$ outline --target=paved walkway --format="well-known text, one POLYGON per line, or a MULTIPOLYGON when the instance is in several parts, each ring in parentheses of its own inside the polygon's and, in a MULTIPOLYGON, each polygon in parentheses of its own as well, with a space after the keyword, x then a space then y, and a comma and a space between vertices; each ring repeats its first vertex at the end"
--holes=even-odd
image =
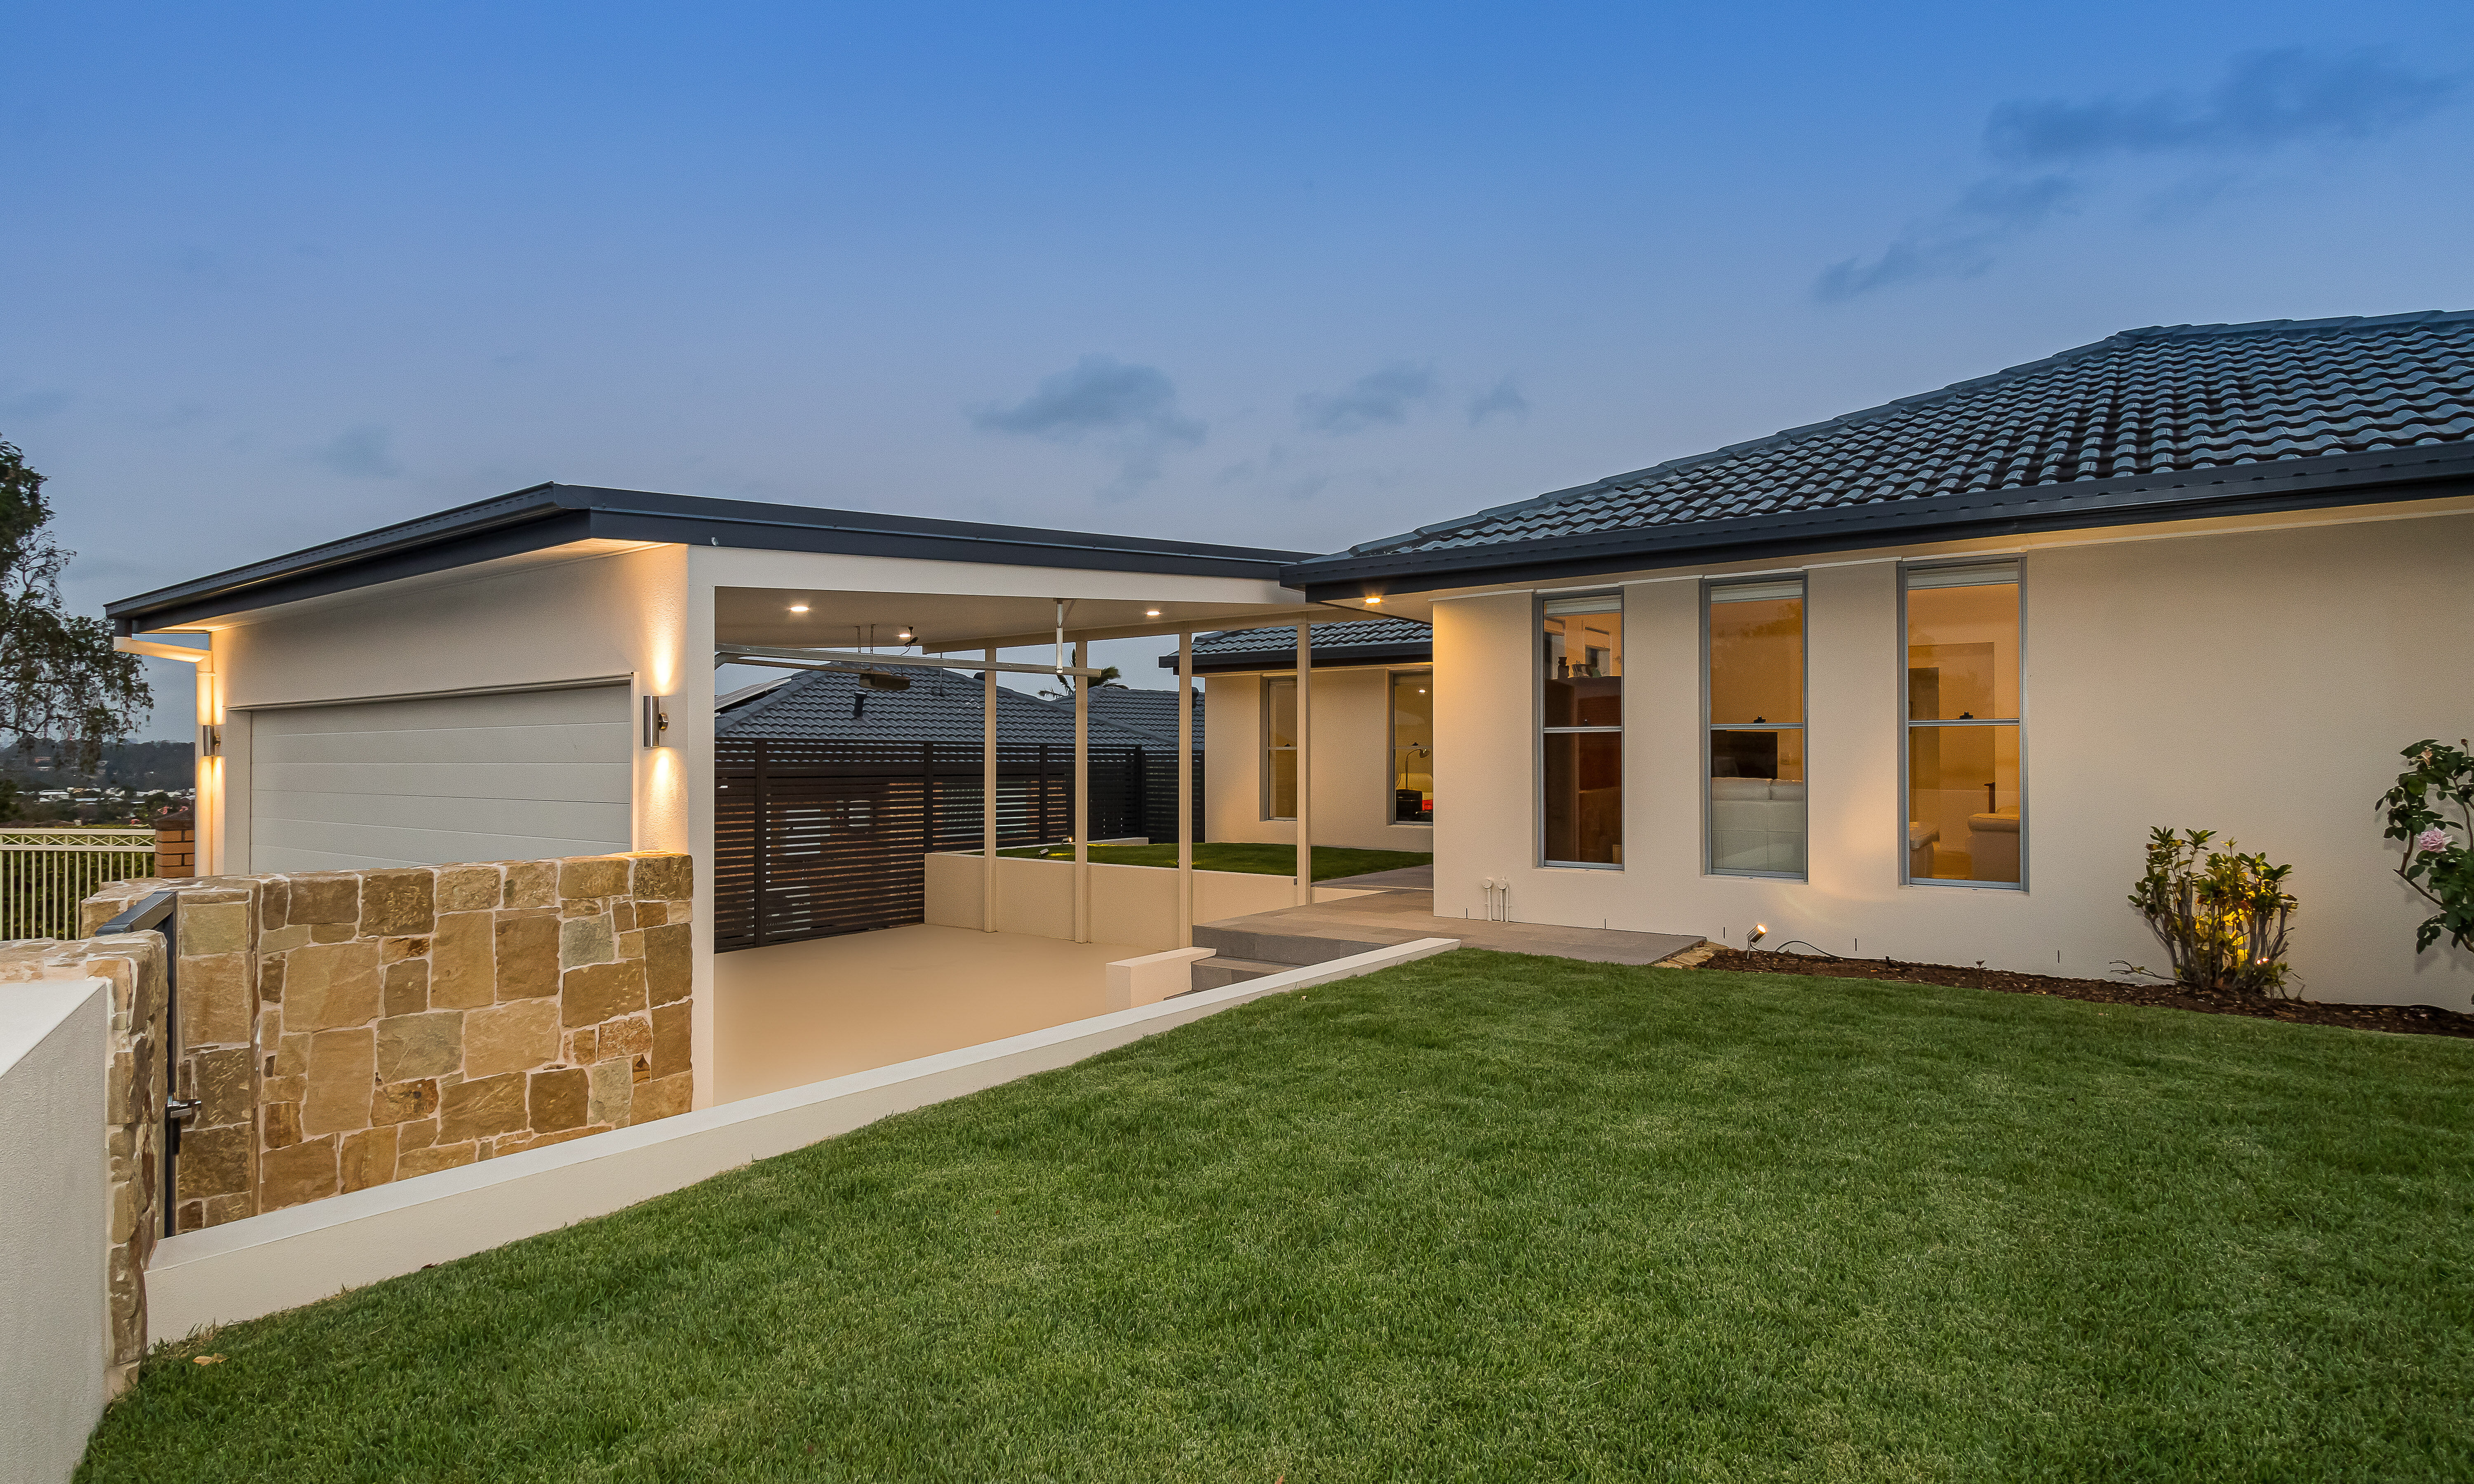
POLYGON ((1371 873, 1349 877, 1318 881, 1318 887, 1333 887, 1392 890, 1406 889, 1431 891, 1434 884, 1434 867, 1430 864, 1371 873))
MULTIPOLYGON (((1345 900, 1292 907, 1212 922, 1214 927, 1389 945, 1431 937, 1456 937, 1467 946, 1606 963, 1648 965, 1693 947, 1706 940, 1693 936, 1435 917, 1430 890, 1389 890, 1345 900)), ((1321 883, 1325 886, 1363 886, 1369 877, 1321 883)))

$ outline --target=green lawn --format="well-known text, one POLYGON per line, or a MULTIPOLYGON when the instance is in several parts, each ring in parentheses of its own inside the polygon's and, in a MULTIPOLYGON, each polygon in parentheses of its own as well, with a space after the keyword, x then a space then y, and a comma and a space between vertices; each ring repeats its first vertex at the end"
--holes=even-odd
MULTIPOLYGON (((1294 845, 1201 843, 1193 847, 1196 869, 1295 876, 1296 867, 1294 845)), ((1316 847, 1312 853, 1314 877, 1318 882, 1370 873, 1432 864, 1432 853, 1316 847)), ((1140 846, 1093 846, 1089 857, 1099 863, 1172 868, 1176 865, 1176 848, 1174 843, 1140 846)), ((1000 850, 1006 856, 1071 859, 1071 847, 1000 850)))
POLYGON ((1252 1004, 1082 1065, 897 1118, 619 1213, 161 1352, 103 1423, 84 1480, 1387 1480, 1392 1479, 2466 1480, 2474 1469, 2474 1044, 1953 989, 1614 967, 1468 951, 1252 1004))

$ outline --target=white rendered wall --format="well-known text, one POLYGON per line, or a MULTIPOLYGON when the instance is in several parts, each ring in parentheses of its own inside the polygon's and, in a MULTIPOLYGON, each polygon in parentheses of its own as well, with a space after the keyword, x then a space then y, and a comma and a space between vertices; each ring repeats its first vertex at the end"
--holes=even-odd
POLYGON ((108 1305, 105 1113, 109 991, 104 980, 0 985, 0 1253, 6 1253, 8 1278, 0 1286, 0 1479, 11 1484, 56 1484, 70 1479, 106 1400, 108 1305))
POLYGON ((1510 913, 1520 921, 1702 934, 1742 946, 1749 924, 1766 923, 1770 946, 1800 938, 1832 952, 2102 978, 2117 959, 2155 966, 2159 948, 2125 902, 2150 826, 2206 828, 2295 868, 2294 965, 2311 998, 2469 1007, 2474 963, 2456 949, 2413 950, 2413 928, 2428 910, 2397 881, 2375 806, 2413 740, 2473 734, 2474 515, 2179 535, 2029 544, 2024 562, 2026 890, 1901 885, 1903 825, 1898 773, 1902 654, 1894 558, 1819 557, 1808 572, 1809 880, 1711 876, 1702 869, 1699 574, 1625 582, 1627 626, 1625 869, 1551 869, 1538 865, 1530 594, 1523 591, 1438 602, 1438 914, 1484 910, 1481 877, 1511 879, 1510 913))
MULTIPOLYGON (((1388 668, 1315 669, 1312 682, 1312 802, 1318 846, 1423 852, 1434 850, 1435 826, 1392 823, 1393 786, 1388 668)), ((1293 822, 1262 818, 1262 676, 1215 675, 1205 679, 1205 838, 1217 842, 1295 844, 1293 822)), ((1438 782, 1438 815, 1454 806, 1438 782)))

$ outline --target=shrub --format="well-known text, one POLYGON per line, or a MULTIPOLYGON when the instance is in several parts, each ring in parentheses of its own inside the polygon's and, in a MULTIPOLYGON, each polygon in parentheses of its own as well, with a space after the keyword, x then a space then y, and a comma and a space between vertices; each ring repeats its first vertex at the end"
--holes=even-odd
POLYGON ((2468 850, 2468 838, 2474 838, 2474 757, 2465 742, 2453 749, 2427 738, 2401 751, 2412 765, 2383 798, 2388 826, 2384 836, 2404 842, 2398 873, 2407 884, 2440 910, 2416 928, 2416 951, 2426 950, 2444 933, 2461 948, 2474 949, 2474 851, 2468 850), (2453 802, 2458 818, 2451 822, 2440 809, 2453 802))
POLYGON ((2207 850, 2214 832, 2155 827, 2147 847, 2147 869, 2129 898, 2164 945, 2171 970, 2170 975, 2136 967, 2130 971, 2171 980, 2191 990, 2256 994, 2286 993, 2291 968, 2285 961, 2290 920, 2298 902, 2283 889, 2292 866, 2269 864, 2264 855, 2237 853, 2230 839, 2225 852, 2207 850))

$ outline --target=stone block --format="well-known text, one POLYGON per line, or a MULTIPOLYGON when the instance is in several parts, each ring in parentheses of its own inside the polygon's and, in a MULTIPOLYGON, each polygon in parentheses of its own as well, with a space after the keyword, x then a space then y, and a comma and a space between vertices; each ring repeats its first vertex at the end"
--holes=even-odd
POLYGON ((581 1127, 588 1121, 589 1092, 589 1073, 582 1067, 531 1072, 527 1093, 529 1126, 536 1133, 546 1133, 581 1127))
POLYGON ((382 1085, 374 1091, 370 1120, 374 1126, 413 1122, 428 1118, 436 1112, 440 1100, 439 1084, 435 1077, 382 1085))
POLYGON ((658 1080, 691 1070, 691 1006, 683 1002, 656 1008, 652 1013, 652 1070, 654 1078, 658 1080))
POLYGON ((400 1152, 397 1164, 397 1179, 401 1180, 473 1163, 477 1159, 477 1146, 473 1142, 468 1141, 449 1145, 435 1145, 400 1152))
POLYGON ((254 1190, 246 1193, 209 1198, 204 1202, 202 1227, 208 1228, 242 1219, 256 1214, 256 1198, 254 1190))
POLYGON ((360 875, 356 873, 320 873, 290 875, 289 879, 290 895, 286 924, 357 924, 360 914, 360 875))
POLYGON ((255 948, 261 955, 283 953, 311 943, 310 931, 306 925, 281 927, 261 932, 255 948))
MULTIPOLYGON (((382 1013, 389 1017, 418 1014, 428 1009, 428 986, 429 965, 425 959, 412 958, 385 965, 382 985, 382 1013)), ((427 943, 426 939, 395 941, 427 943)))
POLYGON ((202 1105, 192 1124, 193 1128, 249 1124, 256 1096, 253 1069, 255 1052, 248 1046, 202 1051, 190 1059, 195 1070, 191 1093, 202 1105))
POLYGON ((364 1024, 377 1017, 382 1003, 376 943, 363 941, 325 945, 314 944, 286 954, 283 988, 286 1026, 293 1031, 319 1030, 364 1024))
POLYGON ((464 1012, 449 1010, 388 1017, 379 1021, 376 1030, 376 1075, 381 1082, 393 1083, 454 1073, 464 1065, 464 1012))
POLYGON ((436 1142, 438 1128, 436 1118, 430 1118, 399 1124, 399 1155, 416 1149, 427 1148, 436 1142))
POLYGON ((495 1141, 495 1147, 491 1152, 494 1157, 500 1157, 529 1149, 554 1145, 607 1131, 588 1125, 551 1133, 534 1133, 512 1135, 495 1141))
MULTIPOLYGON (((612 902, 610 909, 613 930, 623 935, 633 930, 636 926, 634 904, 631 899, 622 898, 612 902)), ((622 949, 621 956, 642 956, 639 954, 628 954, 622 949)))
POLYGON ((663 925, 667 920, 665 903, 658 901, 646 901, 639 900, 632 903, 635 926, 639 928, 663 925))
POLYGON ((497 866, 472 865, 438 868, 434 908, 441 913, 490 910, 501 906, 501 872, 497 866))
POLYGON ((524 1127, 526 1116, 524 1074, 517 1072, 456 1084, 442 1090, 439 1137, 446 1142, 456 1143, 511 1132, 524 1127))
POLYGON ((623 1127, 630 1121, 633 1087, 631 1059, 619 1058, 596 1064, 590 1068, 590 1091, 587 1119, 591 1124, 623 1127))
POLYGON ((359 925, 360 935, 375 937, 427 934, 432 928, 435 914, 434 874, 429 869, 413 869, 365 872, 361 876, 359 925))
POLYGON ((262 1005, 280 1005, 282 1001, 286 966, 289 955, 269 956, 262 953, 258 958, 257 980, 257 998, 262 1005))
POLYGON ((467 1012, 465 1017, 463 1071, 466 1078, 481 1078, 533 1069, 558 1060, 561 1028, 557 1001, 546 997, 467 1012))
POLYGON ((391 1181, 394 1177, 398 1154, 398 1129, 393 1126, 380 1126, 344 1137, 340 1147, 339 1160, 340 1189, 345 1192, 366 1188, 391 1181))
POLYGON ((567 919, 560 923, 559 966, 563 970, 587 965, 611 962, 618 957, 613 922, 608 914, 567 919))
MULTIPOLYGON (((644 957, 645 947, 644 933, 641 930, 626 930, 618 932, 617 939, 617 957, 628 959, 641 959, 644 957)), ((613 915, 614 925, 621 914, 614 908, 613 915)))
POLYGON ((331 1136, 266 1153, 260 1160, 259 1207, 262 1211, 272 1211, 338 1194, 337 1139, 331 1136))
MULTIPOLYGON (((261 1105, 287 1102, 299 1103, 306 1094, 306 1079, 305 1074, 265 1078, 260 1084, 258 1098, 261 1105)), ((306 1065, 306 1037, 303 1037, 303 1066, 306 1065)))
POLYGON ((631 894, 642 902, 652 898, 663 901, 689 899, 692 895, 692 861, 685 854, 666 853, 654 855, 639 855, 632 859, 631 894))
POLYGON ((640 1014, 604 1023, 599 1027, 595 1060, 618 1056, 632 1058, 650 1054, 653 1048, 652 1023, 646 1016, 640 1014))
POLYGON ((495 997, 501 1002, 559 993, 559 920, 546 912, 500 913, 495 926, 497 973, 495 997))
POLYGON ((206 956, 245 952, 252 946, 249 938, 250 906, 246 901, 209 904, 192 904, 186 893, 182 899, 178 933, 180 949, 183 956, 206 956))
POLYGON ((691 1077, 686 1073, 646 1082, 637 1087, 633 1095, 632 1123, 638 1125, 689 1111, 691 1099, 691 1077))
POLYGON ((307 1033, 284 1033, 277 1039, 278 1047, 272 1071, 267 1074, 271 1079, 300 1076, 306 1073, 309 1038, 307 1033))
POLYGON ((254 1132, 246 1123, 228 1127, 184 1131, 175 1171, 180 1200, 186 1201, 249 1192, 251 1185, 249 1164, 254 1132))
POLYGON ((308 928, 313 944, 327 944, 351 942, 357 936, 356 923, 311 923, 308 928))
POLYGON ((368 1126, 375 1074, 375 1035, 370 1028, 320 1031, 311 1038, 307 1091, 302 1105, 302 1130, 305 1137, 314 1138, 327 1134, 347 1132, 368 1126))
POLYGON ((577 856, 558 860, 557 895, 562 899, 616 897, 627 893, 631 863, 623 856, 577 856))
POLYGON ((583 966, 567 971, 561 977, 562 1023, 572 1028, 587 1025, 643 1011, 646 1007, 643 965, 634 960, 583 966))
POLYGON ((598 1034, 596 1028, 589 1027, 570 1032, 567 1038, 565 1054, 562 1059, 571 1065, 588 1066, 600 1059, 598 1048, 598 1034))
POLYGON ((259 889, 259 907, 261 931, 282 929, 288 925, 289 882, 287 878, 278 876, 261 881, 259 889))
POLYGON ((438 1008, 473 1008, 494 1003, 497 996, 494 942, 495 912, 479 911, 440 916, 431 940, 429 1003, 438 1008))
POLYGON ((546 908, 555 906, 558 896, 558 863, 554 861, 525 861, 505 863, 501 906, 510 909, 546 908))
POLYGON ((667 1004, 690 998, 692 988, 691 927, 687 923, 681 922, 644 929, 644 969, 652 1004, 667 1004))
POLYGON ((425 958, 430 950, 431 937, 418 936, 385 938, 380 942, 381 963, 390 966, 405 960, 425 958))
POLYGON ((181 1203, 175 1208, 174 1232, 179 1233, 203 1230, 206 1224, 204 1200, 181 1203))
POLYGON ((244 951, 202 957, 182 956, 179 1004, 182 1046, 249 1043, 255 1013, 249 972, 251 955, 244 951))

